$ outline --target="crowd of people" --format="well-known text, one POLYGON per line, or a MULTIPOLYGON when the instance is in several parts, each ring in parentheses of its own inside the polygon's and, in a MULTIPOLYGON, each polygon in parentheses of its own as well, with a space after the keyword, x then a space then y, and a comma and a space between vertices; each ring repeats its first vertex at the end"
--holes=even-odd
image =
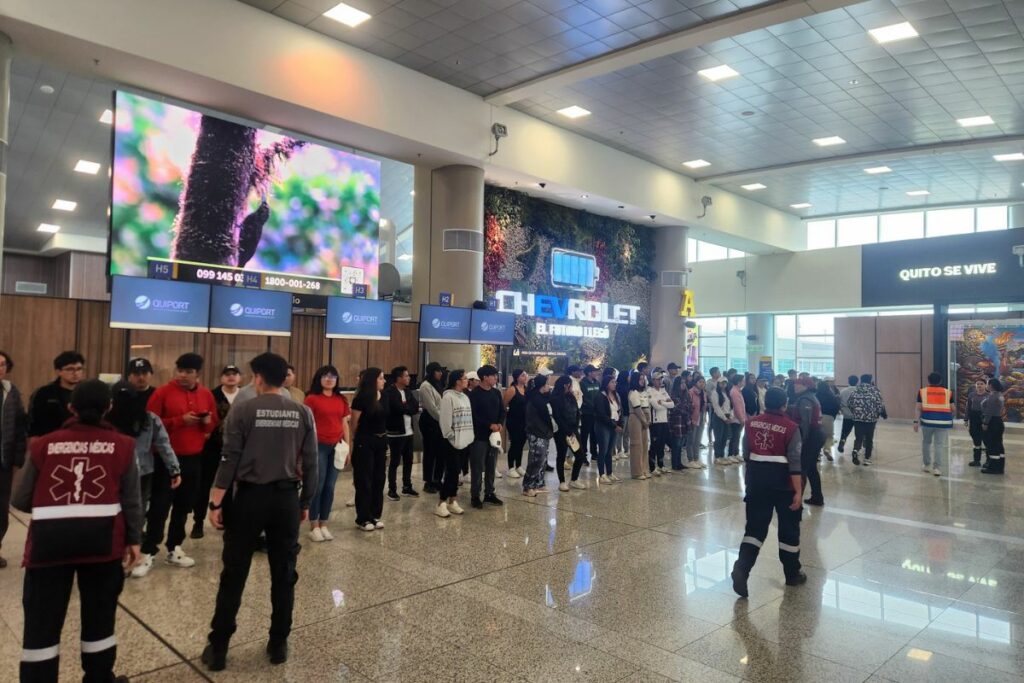
MULTIPOLYGON (((330 527, 338 472, 351 465, 356 527, 368 533, 384 528, 385 502, 420 496, 413 483, 414 422, 422 437, 422 492, 439 496, 434 512, 440 518, 464 514, 459 492, 467 483, 470 508, 500 507, 495 479, 521 480, 521 495, 532 499, 548 492, 548 472, 555 472, 560 492, 615 485, 627 477, 644 481, 691 469, 747 464, 748 530, 733 579, 740 595, 774 510, 780 514, 780 546, 798 548, 798 522, 789 517, 802 504, 824 506, 818 462, 842 457, 852 433, 852 464, 873 465, 875 424, 889 416, 872 375, 850 376, 846 388, 795 371, 773 376, 710 368, 708 375, 670 363, 664 371, 643 362, 628 370, 571 365, 564 372, 512 370, 506 388, 499 387, 499 370, 489 364, 468 372, 430 363, 417 390, 406 367, 363 369, 351 402, 342 391, 343 377, 332 364, 317 369, 306 393, 296 387, 295 369, 277 354, 262 354, 251 361, 252 380, 242 387, 242 369, 225 365, 212 392, 199 381, 205 359, 193 352, 179 356, 171 381, 154 387, 152 363, 143 357, 130 360, 125 379, 110 387, 98 380, 85 380, 85 357, 69 350, 53 360, 57 379, 33 392, 26 412, 18 388, 5 377, 15 367, 9 355, 0 351, 0 507, 0 542, 6 529, 14 468, 26 468, 13 507, 34 513, 26 549, 24 677, 34 681, 55 678, 61 625, 74 576, 97 608, 83 624, 83 667, 101 677, 110 672, 114 660, 113 609, 127 570, 137 580, 148 576, 164 544, 166 565, 188 569, 196 563, 185 551, 187 518, 192 517, 190 539, 204 538, 206 521, 225 530, 221 583, 204 662, 213 670, 222 670, 253 553, 266 550, 271 567, 273 614, 268 655, 275 664, 286 660, 300 519, 309 523, 308 539, 316 543, 334 540, 330 527), (835 421, 842 415, 842 428, 834 444, 835 421), (594 467, 596 476, 582 477, 583 467, 594 467)), ((983 473, 1002 474, 1004 463, 1001 385, 994 378, 970 388, 966 420, 974 445, 973 467, 987 454, 983 473)), ((953 418, 950 393, 935 372, 917 396, 915 431, 922 429, 923 469, 939 476, 953 418)), ((798 552, 783 561, 788 581, 800 582, 798 552)))

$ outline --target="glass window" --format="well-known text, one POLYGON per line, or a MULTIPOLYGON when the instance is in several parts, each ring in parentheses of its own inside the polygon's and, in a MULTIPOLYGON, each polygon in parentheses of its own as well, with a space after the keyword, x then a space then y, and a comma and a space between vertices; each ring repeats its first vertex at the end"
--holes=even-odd
POLYGON ((784 374, 789 370, 796 367, 796 315, 776 315, 774 322, 775 331, 774 346, 774 372, 784 374))
POLYGON ((698 261, 705 261, 722 260, 728 258, 728 250, 726 247, 702 241, 698 241, 698 261))
POLYGON ((977 208, 976 219, 976 229, 978 232, 1008 229, 1008 207, 1004 206, 987 206, 977 208))
POLYGON ((747 316, 732 316, 730 317, 704 318, 698 319, 698 338, 699 366, 705 375, 711 367, 719 367, 723 372, 730 367, 745 372, 748 367, 746 351, 747 345, 747 316))
POLYGON ((835 314, 804 314, 797 317, 797 332, 799 336, 814 335, 833 335, 835 314))
POLYGON ((927 211, 927 226, 926 237, 933 237, 970 233, 974 231, 974 210, 969 208, 960 208, 956 209, 946 209, 927 211))
POLYGON ((724 317, 718 317, 716 318, 701 318, 697 319, 698 329, 701 336, 710 335, 725 336, 727 324, 728 319, 724 317))
POLYGON ((919 212, 901 213, 880 215, 879 236, 879 242, 887 242, 910 239, 919 239, 924 237, 924 212, 919 212))
POLYGON ((740 258, 744 258, 746 255, 746 253, 742 251, 729 248, 728 251, 728 259, 740 258))
POLYGON ((686 256, 688 263, 693 263, 698 261, 697 240, 692 238, 687 238, 686 256))
POLYGON ((811 221, 807 222, 807 250, 831 248, 836 247, 835 220, 826 220, 824 221, 811 221))
POLYGON ((873 215, 869 216, 861 216, 838 219, 836 227, 836 247, 874 243, 878 241, 877 221, 878 216, 873 215))

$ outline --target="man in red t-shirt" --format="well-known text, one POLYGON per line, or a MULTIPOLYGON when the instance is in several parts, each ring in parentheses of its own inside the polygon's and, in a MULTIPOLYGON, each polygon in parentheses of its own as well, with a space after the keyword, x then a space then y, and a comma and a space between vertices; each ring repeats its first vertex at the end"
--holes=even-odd
POLYGON ((185 353, 176 360, 175 378, 157 389, 149 399, 147 409, 162 420, 180 464, 181 483, 177 489, 171 490, 169 480, 165 486, 161 484, 160 477, 170 477, 156 460, 152 496, 148 513, 145 538, 142 548, 143 556, 140 562, 151 562, 163 538, 165 525, 170 507, 170 521, 167 528, 167 564, 185 568, 195 566, 195 561, 184 553, 181 546, 185 538, 185 523, 196 502, 202 475, 201 456, 205 443, 218 424, 216 403, 211 392, 198 382, 204 359, 196 353, 185 353))

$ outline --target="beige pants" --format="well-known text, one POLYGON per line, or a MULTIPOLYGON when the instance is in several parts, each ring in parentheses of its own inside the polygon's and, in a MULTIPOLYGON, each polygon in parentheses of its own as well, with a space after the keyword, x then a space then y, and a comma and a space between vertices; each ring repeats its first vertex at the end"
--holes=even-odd
POLYGON ((629 446, 629 453, 631 476, 637 477, 647 472, 649 466, 650 434, 649 427, 644 427, 640 419, 633 411, 643 410, 649 423, 650 417, 650 409, 638 408, 633 408, 630 413, 628 420, 629 446))
POLYGON ((835 417, 830 415, 823 415, 821 417, 821 428, 825 439, 823 447, 823 453, 831 453, 831 450, 834 443, 834 425, 835 417))

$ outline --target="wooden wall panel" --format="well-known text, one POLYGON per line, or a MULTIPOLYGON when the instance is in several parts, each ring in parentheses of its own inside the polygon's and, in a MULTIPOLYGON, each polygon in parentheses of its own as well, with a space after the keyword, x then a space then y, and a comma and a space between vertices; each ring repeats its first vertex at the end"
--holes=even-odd
POLYGON ((848 318, 836 318, 835 323, 835 378, 838 385, 843 386, 847 385, 847 377, 852 374, 859 375, 866 373, 875 374, 876 367, 875 352, 876 318, 872 317, 852 317, 848 318))
POLYGON ((368 361, 368 345, 385 345, 389 342, 359 340, 336 340, 329 340, 331 347, 331 362, 338 370, 340 374, 340 386, 345 387, 357 387, 359 373, 364 369, 373 364, 368 361))
POLYGON ((130 357, 144 357, 150 360, 154 368, 154 384, 159 385, 167 382, 172 378, 174 370, 174 362, 181 354, 189 352, 201 352, 197 342, 197 336, 203 336, 190 332, 179 332, 144 330, 131 330, 129 339, 130 343, 129 352, 130 357))
POLYGON ((105 254, 100 254, 80 252, 69 253, 68 286, 67 297, 74 299, 97 300, 109 300, 109 294, 107 290, 107 275, 108 271, 107 258, 105 254))
MULTIPOLYGON (((16 368, 11 378, 19 387, 26 398, 37 387, 54 379, 53 358, 62 351, 74 349, 76 341, 76 302, 64 299, 22 296, 3 296, 0 300, 0 348, 10 353, 15 362, 16 368)), ((92 374, 93 369, 87 366, 87 372, 92 374)))
POLYGON ((877 353, 921 353, 921 316, 884 316, 877 318, 877 353))
POLYGON ((401 365, 406 366, 411 374, 418 374, 418 368, 420 356, 420 346, 418 340, 418 324, 413 322, 401 322, 397 321, 392 323, 392 339, 388 342, 369 342, 368 365, 382 368, 387 373, 394 367, 401 365))
POLYGON ((77 349, 87 358, 89 376, 96 376, 103 373, 123 375, 125 371, 126 331, 121 329, 113 329, 109 327, 110 308, 108 303, 99 301, 78 301, 77 306, 77 349))
POLYGON ((920 387, 919 383, 921 372, 921 355, 906 353, 878 353, 877 358, 878 368, 876 382, 882 394, 890 418, 901 419, 913 419, 915 411, 915 393, 920 387))
POLYGON ((232 364, 238 366, 242 373, 244 381, 248 381, 249 371, 249 361, 256 356, 267 351, 268 337, 259 335, 225 334, 212 333, 199 336, 201 347, 199 353, 203 355, 205 360, 203 376, 204 383, 211 388, 220 385, 220 372, 225 365, 232 364))
POLYGON ((1 291, 5 294, 14 294, 16 281, 40 282, 47 285, 47 296, 60 296, 56 290, 55 265, 55 259, 46 257, 23 254, 4 253, 2 257, 3 282, 1 291))
POLYGON ((327 363, 328 359, 328 341, 325 337, 325 318, 312 316, 293 316, 293 327, 290 348, 286 356, 295 367, 297 377, 301 380, 301 384, 307 383, 318 368, 327 363))

